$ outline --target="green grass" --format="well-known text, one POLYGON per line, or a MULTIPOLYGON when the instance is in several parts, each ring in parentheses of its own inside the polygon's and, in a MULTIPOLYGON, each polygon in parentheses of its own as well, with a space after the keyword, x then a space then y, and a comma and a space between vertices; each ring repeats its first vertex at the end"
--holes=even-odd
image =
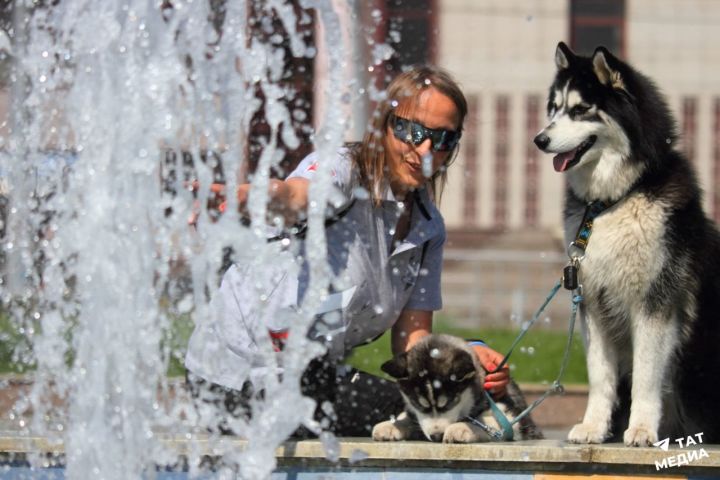
MULTIPOLYGON (((537 329, 531 329, 522 341, 515 349, 509 362, 513 376, 519 383, 543 383, 552 382, 558 375, 566 342, 566 333, 537 329)), ((17 353, 30 350, 25 337, 4 313, 0 312, 0 373, 19 373, 33 369, 32 365, 27 366, 17 361, 17 353)), ((505 354, 518 334, 517 329, 495 328, 461 329, 452 326, 452 321, 439 315, 434 326, 435 332, 448 333, 465 338, 477 338, 482 339, 498 352, 505 354)), ((170 354, 168 372, 169 376, 184 376, 183 356, 193 325, 190 314, 170 314, 172 325, 164 342, 170 354)), ((371 344, 356 348, 349 359, 349 363, 357 368, 374 374, 383 375, 379 366, 391 357, 389 332, 371 344)), ((571 353, 567 368, 562 380, 564 384, 587 384, 587 378, 583 348, 577 334, 571 348, 571 353)))
MULTIPOLYGON (((17 373, 24 373, 35 369, 32 350, 33 346, 23 331, 27 326, 21 326, 11 320, 10 315, 0 310, 0 374, 17 373)), ((194 326, 190 313, 182 313, 172 312, 168 314, 171 324, 163 340, 163 347, 168 356, 167 375, 171 377, 184 376, 185 370, 183 365, 185 349, 194 326)), ((65 340, 70 344, 74 320, 70 319, 68 323, 68 330, 65 334, 65 340)), ((66 365, 72 365, 74 352, 71 350, 66 353, 66 365)), ((38 322, 31 322, 32 327, 38 334, 40 326, 38 322)))
POLYGON ((22 330, 23 327, 13 324, 8 314, 0 310, 0 373, 22 373, 26 371, 34 369, 31 359, 31 350, 27 339, 22 330))
MULTIPOLYGON (((513 378, 520 383, 551 383, 556 379, 559 372, 567 340, 567 333, 536 329, 531 329, 515 349, 509 361, 513 378)), ((482 339, 500 353, 506 354, 520 330, 497 328, 464 329, 453 327, 449 321, 441 317, 434 323, 434 331, 440 333, 449 333, 463 338, 482 339)), ((384 375, 380 369, 380 365, 391 357, 390 337, 387 333, 371 344, 356 348, 348 361, 355 367, 373 374, 384 375)), ((587 377, 583 345, 577 333, 571 346, 569 361, 562 379, 562 384, 587 384, 587 377)))

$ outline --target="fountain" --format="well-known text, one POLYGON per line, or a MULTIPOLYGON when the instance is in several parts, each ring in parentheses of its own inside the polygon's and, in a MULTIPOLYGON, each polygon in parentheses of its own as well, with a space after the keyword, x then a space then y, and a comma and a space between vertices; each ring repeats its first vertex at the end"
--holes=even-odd
MULTIPOLYGON (((152 1, 67 0, 50 7, 19 0, 15 3, 11 80, 11 116, 0 167, 9 200, 3 243, 2 312, 17 343, 13 358, 33 385, 8 416, 22 435, 39 435, 64 446, 67 478, 138 478, 177 460, 157 442, 158 431, 193 434, 194 408, 174 394, 165 372, 184 346, 175 336, 179 326, 209 314, 223 255, 231 247, 237 260, 274 264, 280 245, 265 242, 266 188, 271 171, 278 171, 286 153, 302 144, 297 132, 309 128, 301 111, 290 110, 294 92, 283 83, 289 58, 313 59, 317 53, 296 30, 314 15, 323 28, 317 47, 326 53, 315 60, 326 72, 327 87, 322 90, 323 116, 316 120, 312 147, 324 155, 333 155, 346 134, 350 81, 346 77, 348 56, 336 6, 331 0, 306 0, 287 4, 284 0, 224 2, 192 0, 152 1), (213 200, 210 186, 219 170, 231 192, 252 168, 251 227, 239 223, 236 199, 230 194, 225 213, 214 219, 203 206, 213 200), (189 188, 180 158, 190 158, 199 190, 189 188), (255 137, 254 117, 262 108, 267 125, 265 137, 255 137), (199 208, 201 213, 193 228, 186 221, 199 208), (176 272, 180 265, 190 272, 191 281, 176 272)), ((253 421, 235 426, 251 440, 244 451, 225 450, 221 473, 255 479, 268 478, 275 465, 274 450, 299 424, 311 421, 312 402, 302 397, 296 382, 317 347, 304 338, 312 318, 297 318, 281 360, 286 370, 282 381, 268 381, 266 402, 257 402, 253 421)), ((308 306, 319 303, 330 279, 324 259, 323 207, 328 200, 330 175, 321 165, 311 189, 307 239, 311 276, 308 306)), ((188 459, 191 474, 201 472, 198 455, 188 459)), ((268 363, 279 361, 267 342, 268 363)), ((49 460, 37 455, 30 462, 38 467, 49 460)), ((223 439, 214 438, 221 453, 223 439)))

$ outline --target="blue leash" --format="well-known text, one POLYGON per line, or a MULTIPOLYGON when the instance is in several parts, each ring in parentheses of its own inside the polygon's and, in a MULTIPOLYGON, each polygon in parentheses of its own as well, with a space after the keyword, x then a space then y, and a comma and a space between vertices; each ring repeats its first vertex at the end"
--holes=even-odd
POLYGON ((561 379, 567 366, 578 308, 583 299, 582 294, 582 286, 578 281, 578 270, 588 245, 595 219, 616 204, 598 200, 586 204, 585 212, 574 239, 568 246, 568 254, 570 261, 563 271, 563 277, 552 289, 545 301, 527 325, 520 333, 501 362, 492 373, 499 371, 507 362, 513 350, 544 310, 560 289, 561 285, 566 289, 573 292, 568 336, 565 350, 559 373, 556 379, 548 390, 521 413, 511 422, 494 401, 488 391, 483 391, 490 405, 493 415, 500 426, 500 431, 484 424, 475 418, 466 417, 474 424, 480 427, 496 440, 513 440, 514 436, 512 426, 526 416, 550 395, 564 393, 564 388, 561 383, 561 379))
MULTIPOLYGON (((524 418, 550 395, 564 393, 564 388, 560 382, 569 360, 570 349, 572 344, 575 322, 579 305, 582 301, 581 286, 577 287, 573 293, 568 335, 564 354, 559 373, 557 377, 549 389, 516 417, 511 422, 485 389, 483 391, 489 403, 493 415, 501 428, 500 430, 494 428, 473 417, 466 417, 470 422, 481 428, 493 438, 499 441, 512 441, 514 437, 513 426, 524 418)), ((537 320, 560 289, 563 280, 559 280, 555 285, 540 308, 520 333, 499 365, 491 373, 499 371, 507 362, 514 349, 530 328, 537 320)))

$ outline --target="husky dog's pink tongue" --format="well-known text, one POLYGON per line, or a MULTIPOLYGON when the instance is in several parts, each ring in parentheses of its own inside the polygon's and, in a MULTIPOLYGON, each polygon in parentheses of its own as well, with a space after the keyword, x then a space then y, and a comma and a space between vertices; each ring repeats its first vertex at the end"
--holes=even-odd
POLYGON ((557 155, 553 158, 553 162, 554 168, 557 172, 563 172, 568 168, 568 164, 574 159, 578 149, 577 148, 567 152, 561 153, 557 155))

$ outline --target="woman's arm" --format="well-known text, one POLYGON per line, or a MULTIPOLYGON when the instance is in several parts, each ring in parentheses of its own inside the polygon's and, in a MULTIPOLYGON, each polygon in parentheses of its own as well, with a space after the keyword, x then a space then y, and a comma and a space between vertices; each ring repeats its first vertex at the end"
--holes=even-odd
MULTIPOLYGON (((268 188, 268 208, 272 213, 283 216, 287 224, 294 223, 307 211, 309 180, 301 177, 296 177, 285 180, 271 179, 268 188)), ((237 190, 237 197, 240 210, 243 214, 248 214, 247 207, 248 196, 250 188, 250 184, 241 184, 237 190)))
POLYGON ((391 329, 391 341, 392 351, 394 355, 408 350, 421 338, 431 333, 432 327, 433 311, 413 310, 405 309, 401 313, 398 319, 391 329))
MULTIPOLYGON (((268 208, 272 214, 284 216, 286 224, 296 223, 303 216, 307 208, 309 180, 301 177, 296 177, 285 180, 270 179, 268 190, 268 208)), ((239 209, 242 215, 249 215, 247 204, 251 185, 247 183, 238 185, 236 192, 239 209)), ((222 212, 225 206, 226 185, 213 182, 209 191, 216 196, 217 209, 222 212)), ((197 191, 198 185, 196 181, 191 187, 197 191)))

